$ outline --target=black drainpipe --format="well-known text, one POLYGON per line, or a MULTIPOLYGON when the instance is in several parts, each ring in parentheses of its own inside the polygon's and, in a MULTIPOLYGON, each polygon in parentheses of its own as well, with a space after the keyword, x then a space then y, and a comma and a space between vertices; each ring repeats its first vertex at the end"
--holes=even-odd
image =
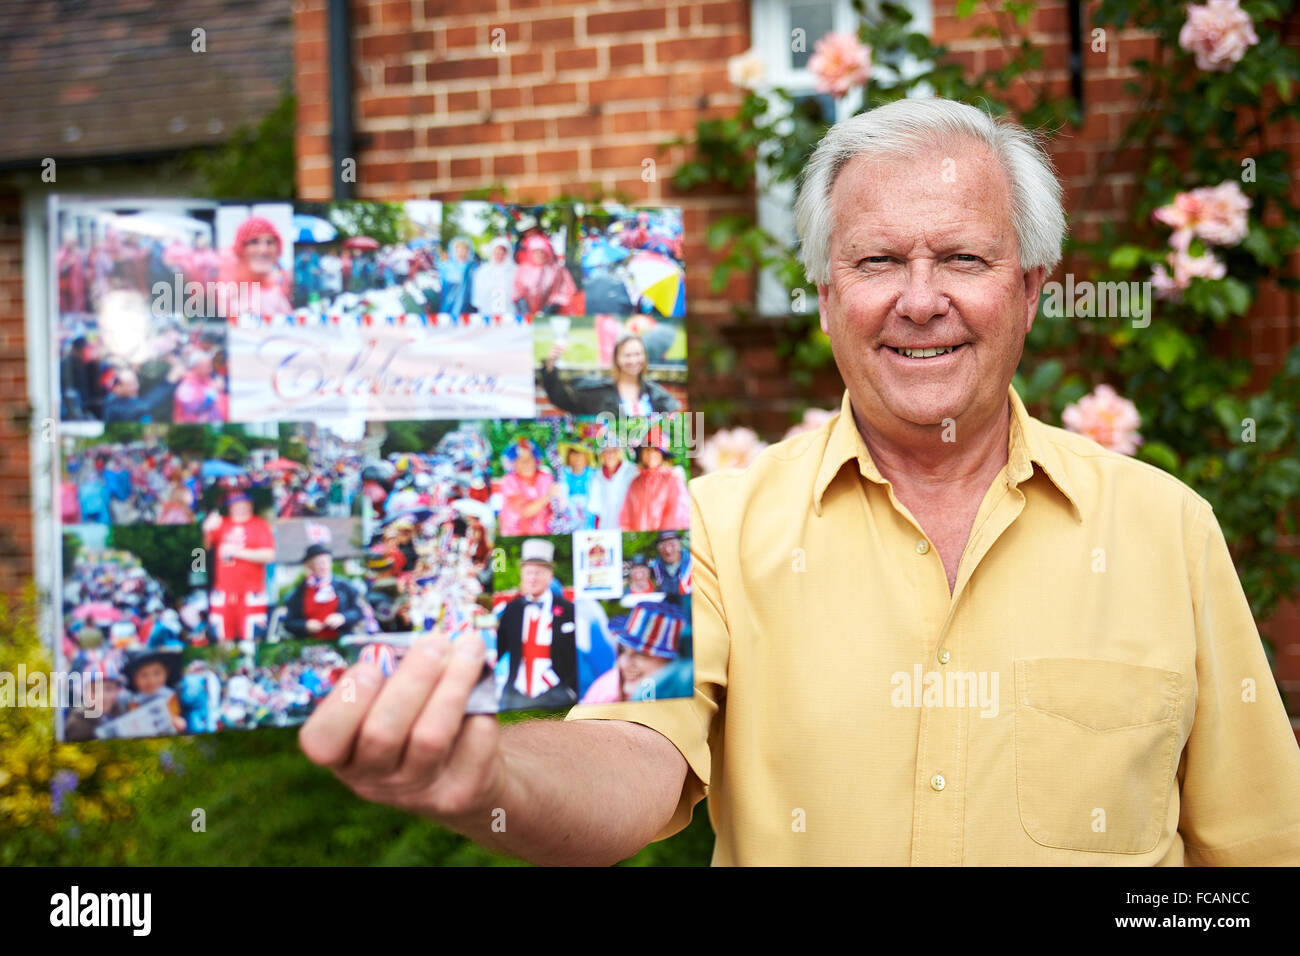
POLYGON ((1069 0, 1068 7, 1070 30, 1069 70, 1072 95, 1077 104, 1080 117, 1082 117, 1084 109, 1083 58, 1083 37, 1085 17, 1081 0, 1069 0))
POLYGON ((351 36, 348 0, 329 0, 328 19, 331 131, 330 137, 333 163, 332 177, 335 200, 355 199, 355 168, 349 182, 342 177, 344 159, 356 160, 353 135, 352 96, 351 81, 352 75, 351 36))

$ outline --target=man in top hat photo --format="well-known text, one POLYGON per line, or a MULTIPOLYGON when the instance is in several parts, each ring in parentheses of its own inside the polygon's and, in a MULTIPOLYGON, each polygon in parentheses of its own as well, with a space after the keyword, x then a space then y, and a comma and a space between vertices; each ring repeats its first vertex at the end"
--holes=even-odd
POLYGON ((649 700, 690 694, 691 682, 689 669, 685 680, 679 680, 675 669, 667 669, 678 657, 687 625, 685 614, 678 606, 664 603, 644 602, 637 605, 628 615, 612 618, 608 627, 618 643, 618 657, 614 666, 595 680, 581 699, 583 704, 610 703, 632 700, 649 700))
POLYGON ((307 573, 305 578, 290 594, 285 602, 284 628, 295 637, 327 641, 333 641, 352 632, 364 621, 364 613, 358 593, 352 583, 333 577, 333 557, 329 547, 321 543, 314 543, 307 548, 302 561, 307 573))
POLYGON ((254 514, 251 498, 244 492, 234 492, 226 498, 228 516, 224 517, 214 509, 202 524, 206 548, 213 551, 214 578, 210 596, 210 617, 217 639, 224 642, 253 641, 257 626, 266 627, 268 600, 266 568, 275 559, 275 543, 273 531, 266 520, 254 514))
POLYGON ((509 654, 509 663, 500 709, 557 709, 570 706, 577 701, 577 652, 575 634, 574 606, 552 590, 554 575, 554 545, 545 539, 531 538, 523 541, 521 549, 520 594, 503 608, 498 628, 498 656, 509 654))
POLYGON ((651 560, 650 567, 658 588, 669 596, 670 601, 674 596, 683 596, 692 594, 691 561, 689 551, 683 548, 679 533, 675 531, 664 531, 659 533, 656 543, 657 557, 651 560))

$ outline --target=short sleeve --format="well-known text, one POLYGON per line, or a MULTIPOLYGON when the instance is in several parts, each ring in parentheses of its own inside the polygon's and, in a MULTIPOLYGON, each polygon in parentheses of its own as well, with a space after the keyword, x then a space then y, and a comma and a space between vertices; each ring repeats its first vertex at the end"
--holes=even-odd
POLYGON ((663 840, 684 828, 690 821, 693 808, 707 794, 713 768, 714 751, 720 743, 716 736, 725 697, 729 639, 712 552, 697 500, 692 493, 690 543, 694 589, 691 601, 695 690, 692 698, 580 706, 572 707, 565 720, 594 719, 617 719, 646 726, 662 734, 680 751, 690 767, 674 816, 654 839, 663 840))
POLYGON ((1300 864, 1300 750, 1272 675, 1252 615, 1221 530, 1210 508, 1201 502, 1197 534, 1192 534, 1189 558, 1196 624, 1196 713, 1184 752, 1179 831, 1185 842, 1189 865, 1238 866, 1300 864))

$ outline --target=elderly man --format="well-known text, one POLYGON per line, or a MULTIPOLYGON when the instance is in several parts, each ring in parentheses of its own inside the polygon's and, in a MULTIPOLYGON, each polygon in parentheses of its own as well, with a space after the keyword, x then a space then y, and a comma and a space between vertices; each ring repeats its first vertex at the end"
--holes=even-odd
POLYGON ((435 817, 489 845, 545 862, 612 862, 682 828, 705 793, 717 835, 716 864, 1112 865, 1273 864, 1300 862, 1300 757, 1221 533, 1208 504, 1169 475, 1031 418, 1010 386, 1046 273, 1057 264, 1065 224, 1051 165, 1025 130, 944 100, 904 100, 836 125, 807 166, 797 211, 805 268, 819 290, 820 315, 847 387, 840 414, 819 430, 770 447, 750 468, 693 482, 695 698, 574 708, 565 724, 530 723, 499 729, 475 717, 451 730, 477 664, 470 646, 446 659, 437 636, 381 689, 377 674, 357 672, 359 707, 328 701, 302 733, 303 749, 364 795, 435 817), (492 807, 510 813, 509 835, 491 833, 492 807))

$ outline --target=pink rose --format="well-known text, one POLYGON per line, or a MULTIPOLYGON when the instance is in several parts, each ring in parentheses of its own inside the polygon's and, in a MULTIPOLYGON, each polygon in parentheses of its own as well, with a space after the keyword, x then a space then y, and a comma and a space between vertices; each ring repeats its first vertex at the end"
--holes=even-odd
POLYGON ((1158 265, 1154 267, 1151 280, 1156 292, 1157 297, 1177 301, 1188 287, 1192 278, 1221 279, 1226 276, 1226 265, 1210 252, 1198 257, 1191 256, 1184 245, 1175 247, 1170 256, 1170 265, 1173 271, 1172 276, 1164 266, 1158 265))
POLYGON ((782 440, 791 438, 797 435, 817 430, 829 419, 835 415, 838 411, 813 408, 809 408, 805 412, 801 422, 793 426, 783 435, 782 440))
POLYGON ((820 93, 831 93, 838 97, 844 95, 853 86, 865 84, 869 78, 871 63, 871 49, 860 42, 854 34, 831 32, 816 42, 814 53, 808 60, 808 68, 817 78, 816 90, 820 93))
POLYGON ((1116 393, 1109 385, 1101 384, 1091 393, 1065 409, 1062 415, 1063 424, 1067 430, 1086 436, 1112 451, 1132 456, 1143 441, 1137 431, 1142 422, 1134 404, 1116 393))
POLYGON ((1244 239, 1248 230, 1248 214, 1251 202, 1235 181, 1229 180, 1216 187, 1203 187, 1176 194, 1173 202, 1154 211, 1153 218, 1174 228, 1170 243, 1176 249, 1186 250, 1193 235, 1208 243, 1223 246, 1236 245, 1244 239))
POLYGON ((702 444, 698 461, 702 473, 706 474, 725 469, 745 469, 767 445, 759 439, 755 432, 747 428, 737 428, 729 430, 724 429, 715 433, 702 444))
POLYGON ((1227 72, 1243 57, 1247 48, 1260 42, 1249 14, 1239 8, 1238 0, 1210 0, 1204 5, 1188 5, 1187 19, 1179 33, 1179 44, 1186 51, 1195 55, 1197 67, 1201 70, 1227 72))

